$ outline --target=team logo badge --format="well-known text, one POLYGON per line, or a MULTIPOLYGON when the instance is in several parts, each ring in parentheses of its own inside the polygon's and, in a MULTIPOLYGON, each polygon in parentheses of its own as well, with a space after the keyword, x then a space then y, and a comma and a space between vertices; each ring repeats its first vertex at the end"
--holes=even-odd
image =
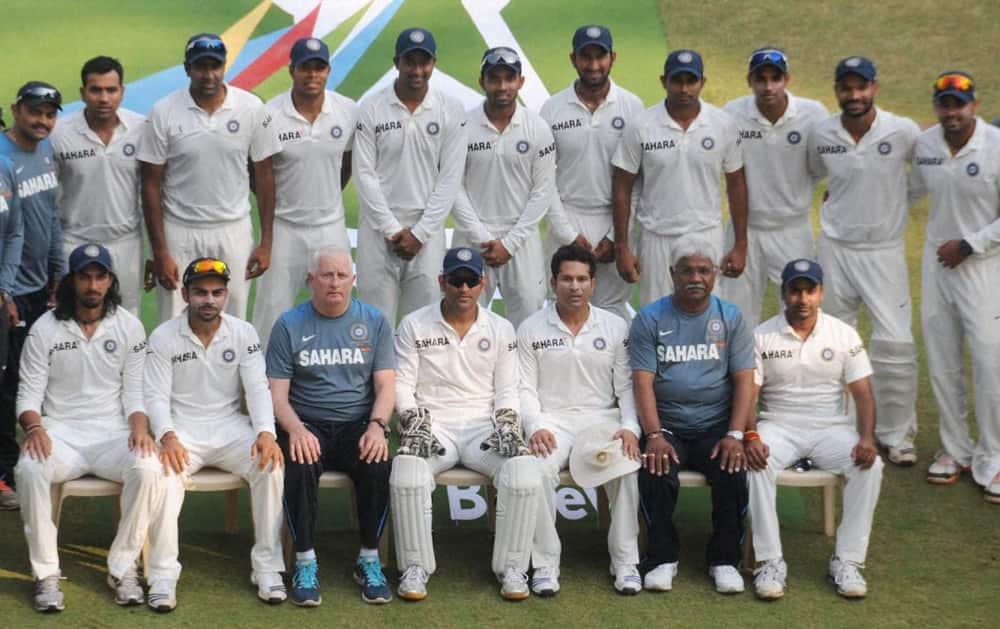
POLYGON ((855 68, 861 65, 861 59, 858 57, 851 57, 844 62, 844 65, 848 67, 855 68))
POLYGON ((312 38, 306 41, 305 47, 312 51, 317 51, 321 49, 321 45, 320 41, 314 38, 312 38))
POLYGON ((110 339, 104 342, 103 346, 104 350, 108 353, 114 353, 117 347, 116 340, 110 339))
POLYGON ((708 325, 709 332, 718 334, 717 333, 721 332, 723 327, 721 320, 717 319, 711 319, 708 325))
POLYGON ((429 135, 437 135, 440 129, 438 123, 432 121, 432 122, 428 123, 426 129, 429 135))
POLYGON ((126 157, 130 157, 134 155, 136 151, 135 145, 131 143, 126 143, 123 147, 123 153, 126 157))
POLYGON ((834 356, 834 351, 830 348, 824 348, 821 353, 821 356, 823 360, 828 362, 833 360, 834 356))
POLYGON ((519 153, 523 154, 527 153, 530 148, 530 144, 527 141, 523 140, 517 143, 516 148, 519 153))
POLYGON ((425 41, 425 36, 423 32, 418 30, 410 32, 409 37, 410 41, 414 43, 421 43, 425 41))
POLYGON ((467 248, 463 248, 457 252, 456 256, 460 261, 467 262, 472 259, 472 254, 471 250, 467 248))
POLYGON ((721 344, 725 339, 724 325, 721 319, 709 319, 707 326, 706 341, 709 343, 721 344))
POLYGON ((887 142, 881 142, 878 146, 878 152, 882 155, 888 155, 892 152, 892 147, 891 143, 887 142))
POLYGON ((340 126, 335 125, 331 129, 330 134, 334 139, 338 139, 342 137, 343 131, 340 126))
POLYGON ((232 349, 227 349, 223 351, 222 356, 223 360, 227 363, 230 363, 234 361, 236 357, 236 352, 232 349))
POLYGON ((701 143, 702 147, 706 150, 711 150, 714 146, 714 139, 710 137, 704 137, 701 143))
POLYGON ((693 55, 689 52, 683 52, 678 55, 677 59, 682 63, 691 63, 693 60, 693 55))
POLYGON ((967 165, 966 170, 967 174, 971 177, 975 177, 979 172, 979 167, 977 163, 973 162, 967 165))
POLYGON ((227 122, 226 126, 227 130, 231 133, 237 133, 240 128, 240 123, 234 119, 227 122))
POLYGON ((594 348, 600 351, 606 348, 607 344, 604 338, 600 337, 594 339, 593 344, 594 348))
POLYGON ((790 131, 787 135, 787 140, 789 144, 796 145, 800 142, 802 138, 801 134, 797 131, 790 131))
POLYGON ((487 351, 490 349, 491 345, 490 341, 486 338, 482 338, 478 343, 478 348, 482 351, 487 351))
POLYGON ((625 127, 625 123, 624 119, 620 116, 615 116, 612 120, 612 127, 617 130, 621 130, 625 127))
POLYGON ((98 246, 93 244, 85 246, 83 253, 87 256, 92 258, 96 257, 100 254, 100 250, 98 246))
POLYGON ((810 268, 810 263, 806 260, 799 260, 794 264, 794 269, 799 272, 807 272, 810 268))
POLYGON ((589 38, 594 39, 599 38, 602 33, 600 27, 596 26, 592 26, 587 29, 586 33, 589 38))
POLYGON ((368 328, 363 322, 359 322, 352 325, 350 329, 350 335, 353 340, 357 342, 367 340, 368 336, 368 328))

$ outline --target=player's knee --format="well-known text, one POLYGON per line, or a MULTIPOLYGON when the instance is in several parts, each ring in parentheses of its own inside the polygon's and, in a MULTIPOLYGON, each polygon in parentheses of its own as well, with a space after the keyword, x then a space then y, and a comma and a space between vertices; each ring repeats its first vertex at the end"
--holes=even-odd
POLYGON ((19 486, 26 486, 33 483, 46 483, 50 482, 52 470, 51 457, 43 461, 37 460, 26 454, 22 454, 17 463, 14 469, 14 475, 15 483, 19 486))
POLYGON ((358 473, 366 478, 371 482, 388 484, 390 477, 393 463, 393 459, 389 459, 384 461, 366 462, 362 461, 358 468, 358 473))
POLYGON ((399 489, 415 489, 425 487, 432 479, 429 465, 425 459, 411 455, 397 455, 392 462, 389 483, 391 487, 399 489))
POLYGON ((500 469, 496 481, 497 487, 504 487, 515 490, 522 490, 533 491, 539 489, 541 485, 539 468, 537 459, 532 456, 518 456, 508 459, 500 469))
POLYGON ((125 469, 123 473, 123 478, 126 483, 133 482, 137 482, 143 485, 147 485, 152 486, 162 481, 164 477, 162 466, 156 457, 151 456, 145 457, 138 456, 133 459, 132 464, 125 469))

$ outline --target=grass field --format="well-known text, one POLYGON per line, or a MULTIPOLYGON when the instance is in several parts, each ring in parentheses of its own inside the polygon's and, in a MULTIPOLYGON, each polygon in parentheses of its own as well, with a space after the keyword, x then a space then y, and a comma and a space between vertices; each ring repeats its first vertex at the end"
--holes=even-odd
MULTIPOLYGON (((823 578, 833 542, 822 536, 818 492, 791 490, 781 492, 783 539, 790 572, 789 591, 784 601, 766 606, 747 595, 725 598, 714 593, 706 576, 702 549, 708 535, 708 503, 705 491, 686 491, 677 517, 685 546, 674 592, 626 599, 616 597, 606 575, 607 549, 592 520, 559 523, 564 542, 563 591, 556 599, 504 605, 488 569, 491 538, 482 521, 453 525, 448 519, 443 492, 438 492, 436 517, 439 566, 426 603, 363 606, 347 576, 357 537, 344 531, 344 496, 326 492, 319 545, 325 605, 313 611, 259 605, 247 580, 251 524, 245 507, 240 535, 223 534, 220 496, 190 495, 182 519, 182 576, 178 611, 164 618, 141 609, 117 610, 103 581, 113 511, 111 499, 68 500, 60 539, 68 609, 57 617, 43 618, 30 609, 31 580, 18 514, 0 514, 0 624, 5 627, 38 626, 270 626, 293 623, 304 626, 694 626, 997 626, 992 604, 1000 582, 999 510, 983 502, 978 488, 966 479, 950 489, 928 486, 923 479, 925 463, 938 445, 936 412, 921 353, 919 405, 921 464, 908 470, 887 467, 866 571, 871 593, 864 602, 839 601, 823 578)), ((832 69, 838 59, 849 54, 869 54, 878 64, 882 83, 879 106, 932 125, 929 84, 940 70, 960 68, 977 76, 984 117, 1000 114, 997 61, 1000 57, 1000 4, 978 0, 957 5, 921 0, 802 2, 777 6, 753 0, 698 3, 672 1, 607 3, 593 0, 512 1, 503 14, 551 93, 563 88, 574 76, 566 57, 573 28, 595 21, 611 27, 619 55, 613 76, 649 104, 663 97, 657 78, 669 49, 690 46, 703 52, 709 81, 703 97, 719 105, 746 92, 744 63, 750 50, 765 43, 783 45, 791 56, 794 93, 820 99, 833 110, 832 69)), ((29 79, 47 78, 67 94, 75 93, 81 61, 100 52, 122 58, 129 78, 136 79, 179 62, 184 38, 197 31, 221 31, 255 5, 255 0, 174 1, 169 3, 52 0, 46 3, 6 0, 0 25, 6 69, 0 77, 0 102, 10 102, 18 85, 29 79)), ((413 0, 406 2, 339 89, 355 99, 389 67, 396 32, 418 23, 433 30, 439 42, 440 68, 473 86, 484 42, 457 0, 413 0)), ((916 207, 906 234, 911 288, 919 304, 919 259, 927 207, 916 207)), ((254 35, 289 26, 288 16, 273 7, 254 35)), ((265 99, 288 87, 287 75, 280 73, 260 86, 258 93, 265 99)), ((326 37, 332 49, 348 34, 350 22, 326 37)), ((349 224, 356 224, 357 203, 348 191, 349 224)), ((919 320, 913 326, 921 347, 919 320)))

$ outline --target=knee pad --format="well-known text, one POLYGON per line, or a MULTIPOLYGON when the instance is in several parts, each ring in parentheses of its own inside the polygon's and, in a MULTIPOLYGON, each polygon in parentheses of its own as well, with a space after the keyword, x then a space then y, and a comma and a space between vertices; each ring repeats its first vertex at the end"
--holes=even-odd
POLYGON ((496 518, 496 530, 493 553, 493 569, 498 575, 510 566, 526 572, 530 561, 530 553, 537 519, 538 497, 541 486, 538 462, 533 456, 520 456, 509 459, 498 472, 496 482, 497 495, 496 518))
POLYGON ((389 479, 391 508, 393 516, 393 527, 398 568, 403 571, 411 565, 419 565, 430 574, 434 572, 436 567, 432 536, 432 503, 431 496, 434 483, 427 460, 411 455, 398 455, 393 461, 391 474, 389 479))

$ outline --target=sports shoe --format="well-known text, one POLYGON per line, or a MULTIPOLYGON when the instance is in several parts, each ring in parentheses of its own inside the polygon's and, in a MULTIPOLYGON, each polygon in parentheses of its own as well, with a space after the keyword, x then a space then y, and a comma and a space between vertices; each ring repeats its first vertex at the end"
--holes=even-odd
POLYGON ((614 587, 619 594, 626 595, 636 595, 642 590, 642 579, 638 570, 635 565, 629 564, 617 567, 614 571, 614 587))
POLYGON ((419 601, 424 600, 427 596, 426 585, 430 576, 421 566, 415 565, 410 565, 401 575, 397 592, 401 599, 412 601, 419 601))
POLYGON ((291 602, 297 606, 310 607, 320 606, 322 599, 320 593, 320 584, 318 578, 318 565, 315 559, 300 561, 296 561, 295 569, 292 578, 291 602))
POLYGON ((744 585, 743 578, 735 567, 731 565, 718 565, 709 567, 709 575, 715 582, 716 591, 720 593, 727 594, 740 593, 744 591, 744 585))
POLYGON ((258 587, 257 594, 258 598, 266 603, 273 605, 279 604, 286 600, 287 596, 287 590, 280 573, 275 572, 259 573, 255 572, 251 574, 251 582, 258 587))
POLYGON ((678 562, 660 564, 645 574, 644 583, 645 590, 658 591, 670 591, 672 588, 672 582, 677 573, 678 562))
POLYGON ((994 504, 1000 504, 1000 473, 995 475, 990 484, 984 487, 984 500, 994 504))
POLYGON ((369 557, 359 557, 355 564, 354 579, 361 587, 361 597, 366 603, 375 604, 384 604, 391 601, 391 592, 388 586, 387 580, 382 571, 380 560, 376 555, 369 557))
POLYGON ((959 464, 946 452, 942 450, 936 454, 933 462, 929 467, 926 478, 927 482, 934 484, 952 484, 956 482, 962 473, 970 470, 969 466, 963 466, 959 464))
POLYGON ((918 457, 916 448, 911 441, 906 440, 895 446, 886 446, 888 460, 895 465, 902 467, 908 467, 917 463, 918 457))
POLYGON ((834 556, 829 562, 829 577, 837 589, 838 594, 846 598, 864 598, 867 593, 867 584, 860 572, 860 565, 854 562, 842 560, 834 556))
POLYGON ((108 585, 115 591, 115 603, 122 606, 136 605, 143 604, 145 597, 135 567, 131 567, 119 580, 109 573, 107 581, 108 585))
POLYGON ((17 510, 20 508, 18 497, 16 493, 4 480, 0 479, 0 511, 17 510))
POLYGON ((548 567, 541 567, 534 570, 531 581, 531 587, 532 593, 544 598, 555 596, 560 591, 559 577, 560 573, 558 568, 548 567))
POLYGON ((155 611, 164 613, 173 611, 177 607, 176 594, 176 581, 170 580, 153 581, 150 585, 147 597, 147 605, 155 611))
POLYGON ((500 595, 506 600, 517 601, 527 599, 530 595, 527 574, 513 567, 508 567, 503 574, 498 577, 501 583, 500 595))
POLYGON ((64 610, 64 596, 61 590, 60 584, 61 574, 58 573, 35 581, 34 598, 34 606, 36 610, 43 612, 55 612, 64 610))
POLYGON ((754 584, 756 596, 763 600, 775 600, 783 597, 787 573, 787 566, 782 559, 766 560, 754 570, 754 584))

